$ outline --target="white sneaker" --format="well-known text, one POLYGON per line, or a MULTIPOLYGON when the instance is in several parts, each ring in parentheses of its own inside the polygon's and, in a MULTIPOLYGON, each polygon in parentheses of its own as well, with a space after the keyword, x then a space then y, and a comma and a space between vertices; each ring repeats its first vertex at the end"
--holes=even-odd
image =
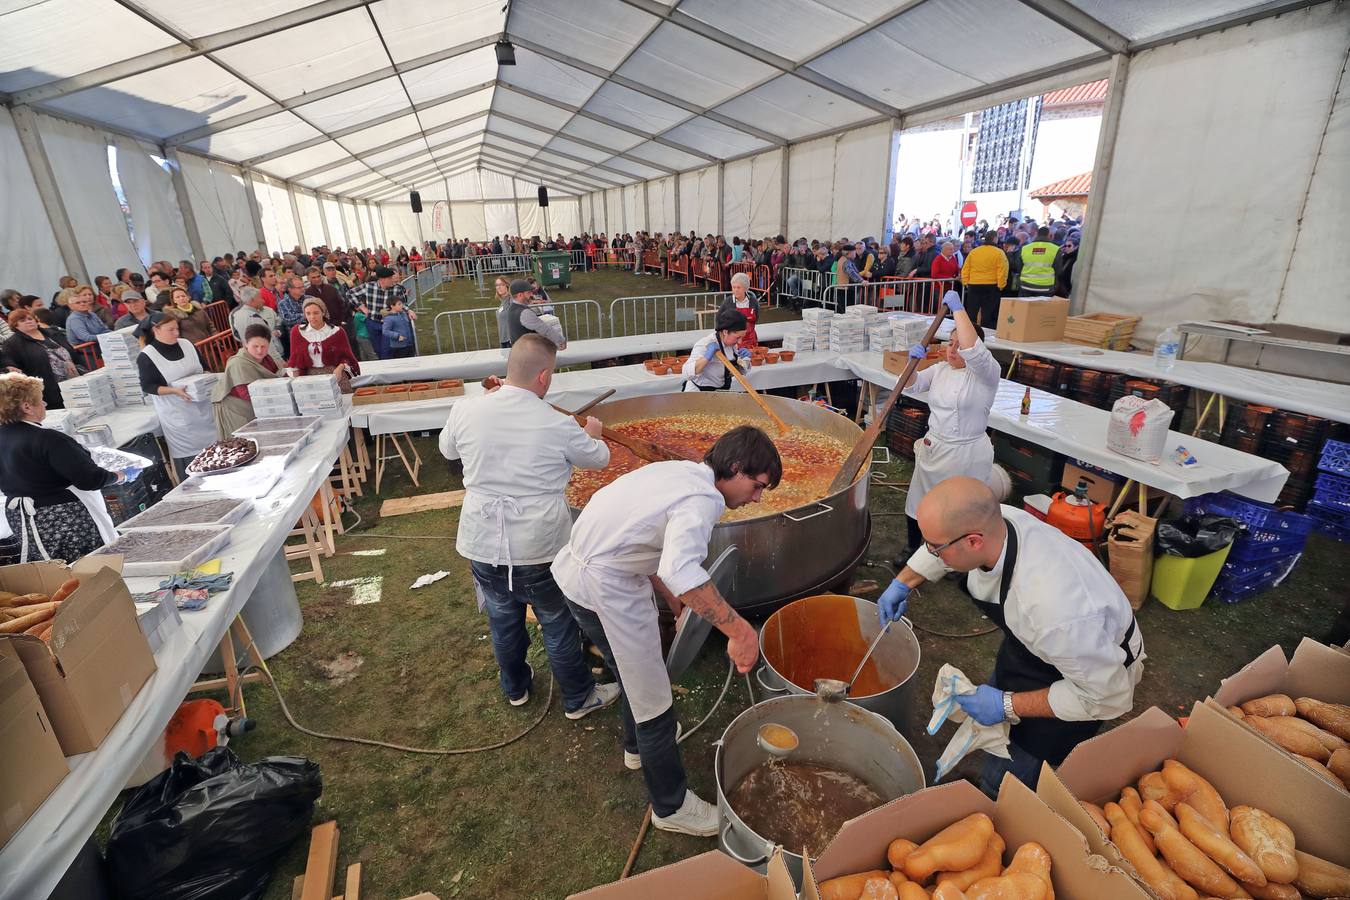
MULTIPOLYGON (((528 686, 526 690, 520 697, 514 698, 508 698, 509 704, 514 707, 519 707, 528 704, 530 700, 530 691, 528 686)), ((529 680, 532 685, 534 673, 532 666, 526 664, 529 671, 529 680)))
POLYGON ((717 836, 719 829, 719 815, 716 807, 700 798, 692 791, 687 790, 684 800, 677 811, 666 817, 653 816, 652 821, 656 828, 670 832, 706 837, 717 836))
MULTIPOLYGON (((624 764, 627 769, 635 771, 640 770, 642 766, 640 754, 624 750, 624 764)), ((683 733, 682 728, 682 724, 677 722, 677 729, 676 740, 679 741, 683 733)))
POLYGON ((578 720, 593 712, 610 706, 619 699, 621 692, 618 683, 610 683, 608 684, 596 684, 583 705, 576 709, 565 713, 566 718, 573 720, 578 720))

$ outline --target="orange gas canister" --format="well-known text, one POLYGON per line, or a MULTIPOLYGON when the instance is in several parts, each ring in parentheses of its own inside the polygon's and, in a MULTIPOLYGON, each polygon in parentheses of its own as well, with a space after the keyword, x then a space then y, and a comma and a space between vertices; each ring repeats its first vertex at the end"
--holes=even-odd
POLYGON ((1047 522, 1092 551, 1102 540, 1105 530, 1106 504, 1092 502, 1086 495, 1087 487, 1086 482, 1080 481, 1071 495, 1061 491, 1054 494, 1046 518, 1047 522))

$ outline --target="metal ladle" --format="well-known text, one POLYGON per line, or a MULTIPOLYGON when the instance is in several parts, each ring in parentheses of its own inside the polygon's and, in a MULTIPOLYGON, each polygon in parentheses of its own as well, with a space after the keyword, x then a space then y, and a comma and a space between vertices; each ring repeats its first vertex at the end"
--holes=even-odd
POLYGON ((894 620, 889 620, 868 647, 863 657, 848 682, 829 678, 817 678, 813 683, 817 697, 826 702, 837 702, 845 700, 853 684, 859 676, 875 649, 888 632, 890 627, 894 620))
POLYGON ((775 723, 766 723, 757 730, 757 742, 760 748, 772 756, 778 758, 784 758, 793 752, 799 745, 799 739, 796 733, 791 728, 775 723))

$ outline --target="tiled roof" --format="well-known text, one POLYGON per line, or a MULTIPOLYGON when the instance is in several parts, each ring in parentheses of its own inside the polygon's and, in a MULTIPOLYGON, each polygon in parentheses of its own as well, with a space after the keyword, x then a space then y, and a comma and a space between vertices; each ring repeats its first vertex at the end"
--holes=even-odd
POLYGON ((1035 199, 1048 199, 1057 197, 1086 196, 1090 190, 1092 178, 1092 173, 1088 172, 1054 182, 1031 191, 1030 196, 1035 199))
POLYGON ((1104 102, 1107 92, 1108 81, 1104 79, 1046 93, 1043 97, 1042 108, 1048 107, 1104 102))

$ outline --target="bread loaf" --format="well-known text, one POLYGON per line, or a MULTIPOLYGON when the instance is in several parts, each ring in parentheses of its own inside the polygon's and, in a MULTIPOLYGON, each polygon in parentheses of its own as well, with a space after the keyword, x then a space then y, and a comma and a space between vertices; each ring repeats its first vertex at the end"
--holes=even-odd
POLYGON ((1299 715, 1331 733, 1350 742, 1350 706, 1339 704, 1327 703, 1311 698, 1303 697, 1294 701, 1299 715))
POLYGON ((1262 810, 1247 806, 1235 806, 1231 812, 1230 835, 1236 845, 1261 868, 1269 882, 1285 884, 1293 882, 1298 873, 1298 864, 1295 854, 1295 839, 1292 830, 1282 821, 1262 810))
POLYGON ((962 871, 939 872, 937 880, 937 884, 950 883, 963 891, 967 890, 976 882, 985 878, 997 876, 1002 873, 1002 855, 1005 849, 1005 841, 996 831, 991 837, 980 860, 973 866, 962 871))
POLYGON ((888 877, 874 877, 867 880, 860 895, 859 900, 899 900, 898 892, 891 882, 888 877))
POLYGON ((918 846, 915 842, 902 838, 891 841, 887 851, 887 859, 892 869, 902 870, 908 857, 918 846))
POLYGON ((1258 900, 1303 900, 1303 896, 1296 887, 1291 884, 1283 884, 1272 882, 1268 882, 1263 886, 1247 883, 1243 883, 1242 887, 1258 900))
POLYGON ((1327 768, 1340 780, 1350 788, 1350 749, 1333 751, 1326 764, 1327 768))
POLYGON ((1313 736, 1295 727, 1290 727, 1282 721, 1285 717, 1271 717, 1249 716, 1243 721, 1289 752, 1302 756, 1306 756, 1321 762, 1329 759, 1330 751, 1313 736))
POLYGON ((1176 802, 1180 799, 1164 779, 1161 771, 1147 773, 1138 780, 1138 795, 1142 801, 1154 800, 1170 812, 1175 806, 1176 802))
POLYGON ((1295 886, 1305 895, 1315 898, 1337 898, 1350 896, 1350 869, 1300 851, 1295 851, 1298 868, 1298 874, 1294 881, 1295 886))
POLYGON ((1296 709, 1293 699, 1283 694, 1271 694, 1266 696, 1253 699, 1241 704, 1241 711, 1247 715, 1272 716, 1290 716, 1296 714, 1296 709))
POLYGON ((992 878, 988 878, 976 883, 966 894, 967 900, 1050 900, 1045 881, 1031 873, 1015 873, 992 878))
POLYGON ((908 855, 904 867, 905 875, 915 882, 922 882, 937 871, 960 871, 974 866, 980 859, 994 831, 992 820, 984 813, 976 813, 962 819, 939 832, 908 855))
MULTIPOLYGON (((937 885, 932 894, 932 900, 968 900, 967 895, 950 883, 937 885)), ((907 898, 902 891, 899 900, 927 900, 928 895, 923 889, 916 886, 918 893, 907 898)))
POLYGON ((1298 730, 1308 734, 1315 738, 1330 752, 1350 748, 1350 743, 1336 735, 1321 728, 1312 722, 1297 716, 1279 717, 1278 726, 1298 730))
POLYGON ((1157 848, 1174 872, 1190 885, 1210 896, 1225 898, 1238 898, 1246 895, 1237 882, 1182 834, 1173 818, 1155 802, 1151 801, 1144 805, 1140 815, 1141 823, 1152 832, 1157 848))
POLYGON ((1177 805, 1176 814, 1180 830, 1185 837, 1239 881, 1264 886, 1267 881, 1261 868, 1234 843, 1226 831, 1220 831, 1207 819, 1197 813, 1189 804, 1182 802, 1177 805))
MULTIPOLYGON (((1126 786, 1122 791, 1119 804, 1126 815, 1139 831, 1141 837, 1151 853, 1156 854, 1156 849, 1151 834, 1139 824, 1139 812, 1142 808, 1143 802, 1138 791, 1131 787, 1126 786)), ((1173 808, 1176 800, 1172 798, 1173 808)), ((1172 797, 1171 792, 1165 796, 1172 797)))
POLYGON ((1143 881, 1163 900, 1199 900, 1196 892, 1173 872, 1169 866, 1158 860, 1142 839, 1139 828, 1132 823, 1117 803, 1106 803, 1103 808, 1111 827, 1111 841, 1143 881))
POLYGON ((1334 774, 1329 768, 1316 760, 1303 756, 1295 755, 1296 759, 1305 766, 1312 769, 1327 780, 1340 787, 1344 790, 1346 786, 1345 782, 1334 774))
MULTIPOLYGON (((892 884, 896 889, 899 900, 928 900, 928 892, 921 886, 908 880, 902 872, 893 872, 889 876, 892 884)), ((964 896, 958 891, 956 896, 964 896)))
POLYGON ((1162 773, 1164 779, 1179 801, 1185 801, 1198 813, 1208 819, 1218 828, 1227 830, 1229 826, 1229 813, 1226 805, 1217 790, 1205 779, 1177 760, 1169 759, 1164 762, 1162 773))
POLYGON ((1039 843, 1029 841, 1019 847, 1008 867, 1004 872, 1005 876, 1023 873, 1036 876, 1044 882, 1046 900, 1055 900, 1051 874, 1052 862, 1049 852, 1039 843))
POLYGON ((1093 821, 1096 826, 1101 830, 1103 836, 1109 836, 1110 830, 1110 825, 1102 809, 1098 805, 1085 801, 1079 801, 1080 805, 1093 821))
POLYGON ((822 882, 819 886, 819 892, 822 900, 858 900, 866 884, 869 879, 879 877, 884 879, 888 878, 888 873, 882 870, 873 870, 835 878, 822 882))

